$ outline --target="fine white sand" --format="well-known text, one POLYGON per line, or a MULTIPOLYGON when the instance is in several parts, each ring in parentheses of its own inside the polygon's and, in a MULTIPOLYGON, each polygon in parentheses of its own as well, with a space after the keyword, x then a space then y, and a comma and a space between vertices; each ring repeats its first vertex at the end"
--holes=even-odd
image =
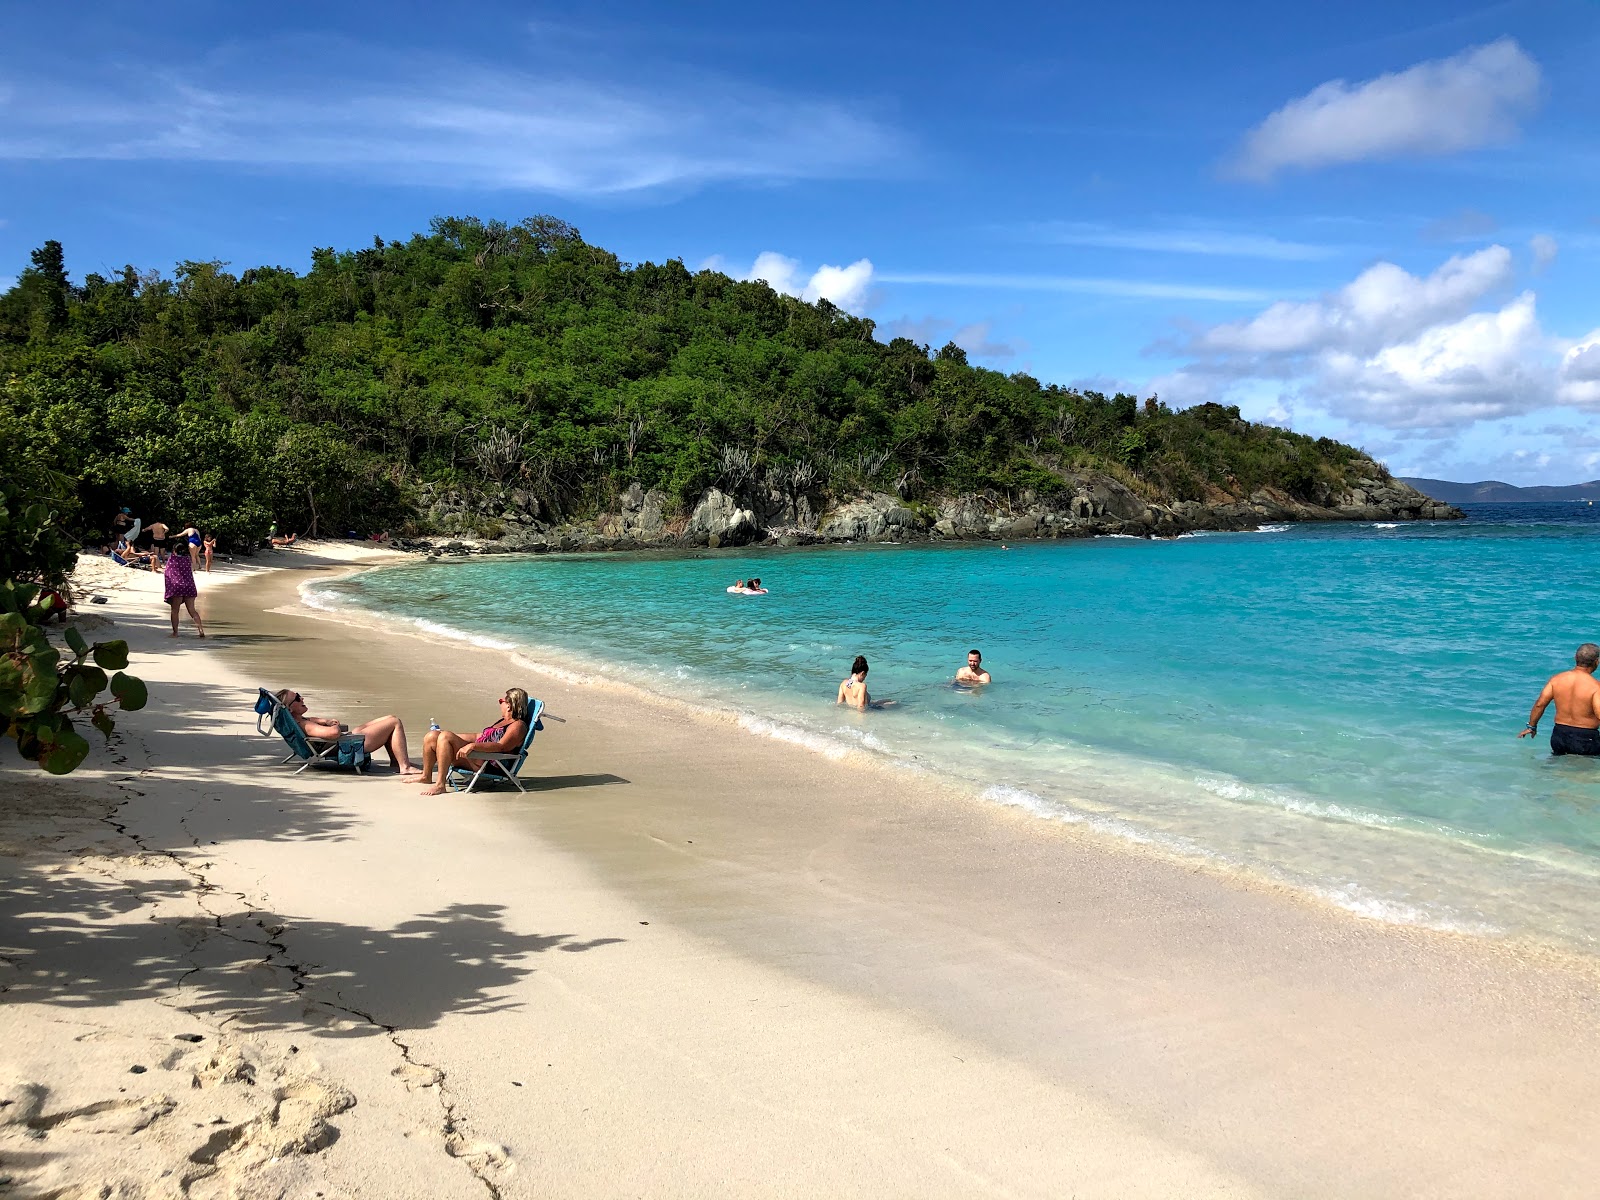
POLYGON ((365 548, 310 544, 256 560, 299 570, 233 570, 199 577, 209 639, 169 638, 158 578, 112 573, 110 613, 154 697, 80 773, 61 781, 3 759, 0 810, 0 1174, 23 1194, 93 1196, 1575 1196, 1591 1194, 1600 1162, 1600 1022, 1591 965, 1372 922, 1137 855, 944 789, 813 756, 681 709, 515 667, 504 656, 303 615, 293 589, 309 568, 371 554, 365 548), (485 725, 501 688, 519 683, 561 716, 536 741, 525 795, 423 797, 388 774, 289 773, 249 712, 257 685, 297 687, 319 712, 355 722, 392 710, 407 720, 415 755, 429 714, 460 730, 485 725))

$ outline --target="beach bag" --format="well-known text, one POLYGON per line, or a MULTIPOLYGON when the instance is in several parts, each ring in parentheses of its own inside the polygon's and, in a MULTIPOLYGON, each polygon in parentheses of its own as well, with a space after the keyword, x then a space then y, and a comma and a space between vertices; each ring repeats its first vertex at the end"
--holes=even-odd
POLYGON ((338 761, 341 766, 353 767, 364 771, 371 763, 372 757, 365 747, 362 735, 350 735, 340 738, 337 753, 338 761))

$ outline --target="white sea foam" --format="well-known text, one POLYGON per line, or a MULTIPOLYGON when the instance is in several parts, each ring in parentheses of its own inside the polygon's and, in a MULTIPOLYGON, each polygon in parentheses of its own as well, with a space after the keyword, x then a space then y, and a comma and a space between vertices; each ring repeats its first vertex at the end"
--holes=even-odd
POLYGON ((1377 895, 1359 884, 1345 883, 1332 886, 1307 886, 1308 891, 1336 907, 1363 917, 1389 924, 1414 926, 1442 932, 1469 934, 1477 936, 1499 936, 1505 931, 1490 923, 1377 895))
POLYGON ((1204 790, 1224 799, 1268 804, 1297 814, 1340 821, 1377 828, 1388 828, 1400 823, 1399 818, 1331 802, 1284 794, 1271 789, 1251 788, 1235 780, 1201 776, 1195 778, 1195 783, 1204 790))
POLYGON ((1124 539, 1143 540, 1141 535, 1136 535, 1120 533, 1111 533, 1109 534, 1097 534, 1095 538, 1114 539, 1124 539))
POLYGON ((845 758, 850 752, 850 747, 836 739, 779 721, 747 713, 738 715, 736 722, 740 728, 752 733, 778 741, 797 745, 836 761, 845 758))
POLYGON ((516 648, 518 643, 469 632, 447 624, 436 622, 423 618, 409 618, 416 627, 425 632, 442 636, 486 649, 507 650, 516 648))
POLYGON ((1395 529, 1400 527, 1398 523, 1375 523, 1371 528, 1378 529, 1395 529))
POLYGON ((324 612, 333 612, 341 610, 344 606, 336 603, 331 592, 325 590, 325 586, 314 582, 301 583, 298 589, 301 601, 305 606, 324 612))
POLYGON ((1271 524, 1258 527, 1254 532, 1265 534, 1272 533, 1280 533, 1289 531, 1293 526, 1289 524, 1271 524))
POLYGON ((1225 862, 1222 856, 1186 838, 1161 832, 1110 816, 1085 813, 1061 801, 1054 801, 1026 789, 1008 785, 991 785, 980 792, 983 799, 1006 806, 1019 808, 1039 818, 1069 824, 1081 824, 1096 832, 1122 841, 1153 848, 1183 857, 1225 862))

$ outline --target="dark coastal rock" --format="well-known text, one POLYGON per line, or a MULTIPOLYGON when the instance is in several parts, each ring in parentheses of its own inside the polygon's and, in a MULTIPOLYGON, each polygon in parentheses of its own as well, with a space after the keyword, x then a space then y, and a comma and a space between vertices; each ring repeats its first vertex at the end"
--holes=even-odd
POLYGON ((713 488, 686 515, 669 516, 667 495, 635 484, 616 497, 610 511, 550 528, 537 521, 538 499, 520 489, 492 488, 482 497, 468 498, 453 490, 424 487, 428 521, 441 537, 394 540, 393 547, 439 557, 483 553, 533 553, 682 546, 731 547, 762 540, 786 547, 828 542, 1069 538, 1121 533, 1164 538, 1195 530, 1235 531, 1281 522, 1346 520, 1369 521, 1447 520, 1461 518, 1461 510, 1434 500, 1384 473, 1376 463, 1358 464, 1354 483, 1337 492, 1325 487, 1314 503, 1267 486, 1245 496, 1211 488, 1205 499, 1145 499, 1119 479, 1100 472, 1061 472, 1061 488, 1043 497, 1028 489, 1014 495, 990 491, 908 502, 888 492, 859 496, 821 512, 821 497, 808 491, 810 481, 795 480, 792 494, 772 485, 734 494, 713 488))

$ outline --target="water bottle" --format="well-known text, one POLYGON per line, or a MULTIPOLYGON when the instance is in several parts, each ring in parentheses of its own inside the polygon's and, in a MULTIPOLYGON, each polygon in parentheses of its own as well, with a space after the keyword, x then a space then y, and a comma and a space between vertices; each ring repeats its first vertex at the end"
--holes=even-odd
POLYGON ((431 732, 437 732, 441 728, 436 719, 430 717, 429 730, 431 732))

